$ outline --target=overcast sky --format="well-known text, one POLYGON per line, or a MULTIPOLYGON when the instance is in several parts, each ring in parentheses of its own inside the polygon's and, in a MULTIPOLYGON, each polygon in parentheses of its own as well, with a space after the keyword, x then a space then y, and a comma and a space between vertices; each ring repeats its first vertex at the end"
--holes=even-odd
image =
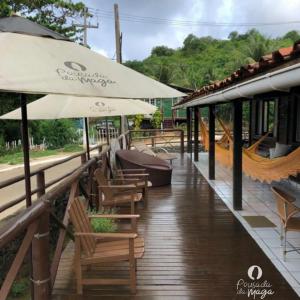
MULTIPOLYGON (((123 60, 143 59, 149 55, 153 47, 159 45, 164 45, 174 48, 181 47, 184 39, 190 32, 198 36, 205 36, 209 35, 216 38, 226 38, 230 32, 236 30, 240 32, 244 32, 250 28, 244 27, 238 27, 226 26, 218 27, 202 25, 200 26, 176 26, 168 24, 169 21, 145 23, 146 22, 134 22, 122 19, 122 14, 171 20, 180 20, 196 22, 202 22, 202 21, 222 23, 251 23, 296 21, 300 20, 299 12, 300 10, 300 0, 81 0, 89 7, 93 9, 99 9, 98 13, 99 29, 88 29, 88 43, 95 50, 111 58, 115 56, 114 22, 112 15, 114 3, 118 3, 121 17, 121 30, 123 34, 123 60)), ((268 36, 278 36, 282 35, 290 30, 300 30, 300 23, 287 25, 255 27, 268 36)), ((96 17, 90 21, 95 24, 97 20, 96 17)), ((133 19, 130 16, 126 18, 133 19)))

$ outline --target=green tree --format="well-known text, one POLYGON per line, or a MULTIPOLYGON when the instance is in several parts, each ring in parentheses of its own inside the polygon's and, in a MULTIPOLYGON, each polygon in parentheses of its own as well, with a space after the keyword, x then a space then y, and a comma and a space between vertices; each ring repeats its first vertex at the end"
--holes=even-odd
POLYGON ((248 32, 248 46, 246 46, 246 52, 247 56, 255 61, 257 61, 263 56, 273 51, 272 46, 270 39, 269 39, 265 37, 256 30, 253 29, 248 32))
POLYGON ((153 56, 170 56, 174 54, 175 52, 176 51, 172 49, 165 46, 157 46, 152 49, 151 54, 153 56))
POLYGON ((22 16, 26 17, 31 20, 38 23, 43 26, 50 28, 52 30, 62 34, 71 39, 75 40, 79 39, 80 35, 78 34, 83 30, 79 30, 71 23, 74 18, 82 16, 85 8, 85 5, 81 2, 75 3, 71 1, 63 0, 1 0, 0 7, 0 17, 9 16, 14 12, 20 13, 22 16))
POLYGON ((285 34, 283 38, 286 39, 290 39, 294 42, 298 41, 300 40, 300 36, 299 31, 293 30, 285 34))

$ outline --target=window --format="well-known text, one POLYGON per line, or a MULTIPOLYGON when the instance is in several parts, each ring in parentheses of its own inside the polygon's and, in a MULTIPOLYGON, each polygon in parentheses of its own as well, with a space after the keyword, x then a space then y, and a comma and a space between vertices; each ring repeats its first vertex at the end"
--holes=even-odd
POLYGON ((153 105, 156 105, 155 100, 156 99, 150 99, 150 103, 153 105))
POLYGON ((256 110, 257 108, 256 119, 256 134, 258 135, 262 135, 268 132, 269 132, 273 133, 273 137, 277 135, 277 114, 278 108, 277 110, 278 103, 277 105, 277 100, 273 99, 271 100, 265 100, 259 101, 258 100, 256 110))

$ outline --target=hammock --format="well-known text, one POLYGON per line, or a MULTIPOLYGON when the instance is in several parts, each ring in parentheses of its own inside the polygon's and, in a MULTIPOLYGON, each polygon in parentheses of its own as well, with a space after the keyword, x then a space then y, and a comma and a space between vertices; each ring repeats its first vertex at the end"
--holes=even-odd
MULTIPOLYGON (((261 137, 258 141, 248 148, 243 148, 243 155, 242 160, 244 173, 254 179, 264 182, 270 183, 273 181, 278 181, 289 178, 289 176, 296 176, 300 171, 300 146, 295 150, 286 156, 271 159, 263 157, 255 153, 259 145, 268 135, 268 133, 261 137)), ((215 143, 215 150, 216 160, 226 167, 232 167, 233 163, 233 139, 229 130, 219 118, 218 120, 225 133, 218 142, 215 143)), ((208 129, 200 117, 200 130, 204 147, 207 152, 209 147, 208 129)))

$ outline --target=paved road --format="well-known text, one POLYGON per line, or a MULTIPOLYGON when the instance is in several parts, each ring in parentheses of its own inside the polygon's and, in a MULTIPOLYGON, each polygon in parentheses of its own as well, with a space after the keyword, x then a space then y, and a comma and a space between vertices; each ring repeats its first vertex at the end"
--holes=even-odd
MULTIPOLYGON (((25 186, 24 180, 6 188, 0 189, 0 205, 17 198, 18 197, 25 194, 25 189, 24 184, 25 186)), ((64 174, 74 169, 80 165, 80 157, 45 171, 45 178, 47 182, 64 174)), ((19 175, 24 173, 23 168, 22 166, 15 168, 9 170, 4 170, 6 169, 0 171, 0 182, 19 175)), ((1 213, 0 214, 0 219, 2 219, 9 215, 14 213, 25 206, 25 200, 23 202, 1 213)), ((49 160, 48 162, 36 164, 32 167, 32 170, 39 168, 43 165, 49 164, 49 160)), ((36 188, 36 176, 31 177, 32 189, 36 188)), ((36 199, 36 196, 34 194, 33 199, 36 199)))

